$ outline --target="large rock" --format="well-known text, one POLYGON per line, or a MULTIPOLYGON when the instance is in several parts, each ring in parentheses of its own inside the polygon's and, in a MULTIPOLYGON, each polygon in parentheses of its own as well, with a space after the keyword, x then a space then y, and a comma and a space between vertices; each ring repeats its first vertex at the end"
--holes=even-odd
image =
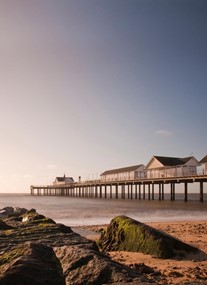
POLYGON ((69 247, 65 246, 63 247, 59 247, 54 249, 62 265, 63 270, 66 280, 66 284, 89 285, 97 285, 114 283, 137 282, 136 284, 146 284, 149 280, 137 271, 128 267, 118 263, 112 260, 107 256, 97 251, 88 249, 83 249, 82 247, 74 246, 69 247))
POLYGON ((20 213, 8 214, 2 222, 2 227, 6 229, 0 231, 0 285, 41 285, 46 284, 53 285, 72 285, 98 285, 110 283, 131 282, 138 284, 147 284, 147 278, 134 269, 125 266, 115 262, 98 250, 96 243, 87 239, 72 231, 71 228, 61 224, 56 224, 53 220, 49 219, 33 210, 20 213))
POLYGON ((54 253, 52 248, 42 244, 34 243, 26 243, 12 249, 1 255, 0 262, 1 266, 0 279, 0 284, 3 285, 43 285, 47 284, 54 285, 65 285, 65 281, 62 273, 62 269, 59 261, 54 253))
POLYGON ((64 225, 55 223, 55 221, 37 213, 33 210, 25 213, 17 218, 16 216, 8 216, 10 217, 3 220, 4 226, 9 225, 7 226, 13 228, 8 231, 2 231, 0 234, 0 251, 8 250, 7 249, 27 241, 39 242, 53 247, 56 246, 72 245, 81 244, 83 247, 88 248, 97 249, 95 242, 90 241, 83 237, 73 232, 71 228, 64 225))
POLYGON ((159 258, 170 258, 183 253, 188 252, 194 252, 199 250, 163 232, 157 230, 147 225, 125 216, 119 216, 112 219, 110 224, 106 230, 102 232, 100 239, 98 242, 99 245, 102 250, 111 251, 125 251, 140 252, 152 255, 159 258))

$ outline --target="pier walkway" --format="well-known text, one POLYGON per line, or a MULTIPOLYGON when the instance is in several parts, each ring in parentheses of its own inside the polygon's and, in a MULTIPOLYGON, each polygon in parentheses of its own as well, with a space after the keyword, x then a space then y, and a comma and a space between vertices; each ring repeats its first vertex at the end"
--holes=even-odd
POLYGON ((130 180, 110 181, 92 180, 94 181, 77 182, 61 185, 33 185, 30 187, 31 195, 46 196, 67 196, 71 197, 94 198, 106 198, 125 199, 142 199, 155 200, 155 192, 158 193, 158 200, 165 200, 165 185, 170 185, 170 200, 175 202, 176 194, 176 185, 181 184, 183 185, 184 201, 188 201, 188 186, 191 182, 199 185, 198 196, 199 202, 204 202, 204 185, 207 181, 207 175, 200 175, 202 176, 195 175, 197 176, 175 177, 146 179, 130 180))

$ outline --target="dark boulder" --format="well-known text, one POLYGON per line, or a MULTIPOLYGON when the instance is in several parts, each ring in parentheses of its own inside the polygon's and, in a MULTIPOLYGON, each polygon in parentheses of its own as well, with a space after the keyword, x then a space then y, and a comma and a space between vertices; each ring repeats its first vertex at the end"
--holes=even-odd
POLYGON ((147 225, 125 216, 119 216, 112 219, 110 224, 106 230, 102 232, 100 239, 98 242, 99 246, 102 250, 111 251, 125 251, 140 252, 152 255, 159 258, 170 258, 180 254, 184 254, 186 252, 195 252, 199 250, 165 233, 155 229, 147 225))
POLYGON ((0 259, 1 268, 0 279, 0 284, 3 285, 42 285, 48 284, 53 285, 65 285, 64 276, 63 278, 62 269, 59 261, 54 253, 52 248, 42 244, 28 242, 21 245, 3 254, 0 259))
POLYGON ((53 248, 62 265, 64 275, 66 279, 66 284, 83 285, 100 285, 104 284, 132 282, 138 282, 135 284, 148 284, 148 279, 141 274, 136 270, 123 265, 116 262, 104 254, 94 250, 84 248, 80 246, 65 246, 63 247, 53 248))
POLYGON ((6 230, 14 228, 13 227, 7 224, 3 221, 0 219, 0 230, 6 230))
POLYGON ((17 207, 11 207, 7 206, 9 207, 5 207, 2 209, 0 209, 0 218, 3 218, 8 217, 12 215, 13 216, 18 216, 24 214, 27 210, 28 209, 17 207))

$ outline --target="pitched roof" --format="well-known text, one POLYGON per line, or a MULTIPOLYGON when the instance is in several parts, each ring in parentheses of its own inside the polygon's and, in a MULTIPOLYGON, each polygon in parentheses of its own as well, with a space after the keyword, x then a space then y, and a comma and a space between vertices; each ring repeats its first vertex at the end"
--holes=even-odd
POLYGON ((56 177, 56 180, 60 182, 61 182, 65 181, 65 177, 56 177))
POLYGON ((173 157, 158 156, 154 156, 154 158, 155 158, 162 164, 164 165, 162 166, 171 166, 182 165, 186 163, 192 158, 193 158, 192 156, 190 157, 181 158, 173 157))
POLYGON ((203 157, 200 161, 200 163, 207 163, 207 155, 203 157))
POLYGON ((63 182, 68 179, 72 180, 73 182, 73 178, 72 177, 68 177, 64 176, 62 177, 56 177, 56 180, 59 182, 63 182))
POLYGON ((139 164, 141 165, 136 165, 127 167, 121 168, 110 170, 108 170, 102 173, 101 175, 115 174, 116 173, 128 172, 137 170, 140 166, 143 166, 143 164, 139 164))

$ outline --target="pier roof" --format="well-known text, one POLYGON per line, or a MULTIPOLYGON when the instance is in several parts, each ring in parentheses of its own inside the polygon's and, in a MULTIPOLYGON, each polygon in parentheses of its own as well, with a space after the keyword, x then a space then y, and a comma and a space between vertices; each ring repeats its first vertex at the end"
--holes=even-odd
POLYGON ((207 163, 207 155, 203 157, 200 161, 200 163, 207 163))
POLYGON ((62 177, 56 177, 56 179, 55 180, 59 182, 63 182, 69 180, 73 181, 73 178, 72 177, 68 177, 64 176, 62 177))
POLYGON ((163 167, 176 166, 183 165, 185 164, 192 159, 196 160, 197 164, 199 162, 192 156, 187 157, 183 158, 175 157, 157 156, 153 156, 151 160, 149 162, 146 167, 146 170, 150 166, 153 160, 156 160, 160 162, 163 166, 163 167))
POLYGON ((128 167, 120 168, 116 169, 108 170, 102 173, 101 175, 105 175, 117 173, 127 172, 136 171, 138 169, 142 166, 143 166, 143 164, 139 164, 139 165, 130 166, 128 167))
POLYGON ((172 157, 158 156, 154 156, 155 158, 165 166, 172 166, 181 165, 187 163, 192 157, 193 156, 189 157, 182 158, 172 157))

